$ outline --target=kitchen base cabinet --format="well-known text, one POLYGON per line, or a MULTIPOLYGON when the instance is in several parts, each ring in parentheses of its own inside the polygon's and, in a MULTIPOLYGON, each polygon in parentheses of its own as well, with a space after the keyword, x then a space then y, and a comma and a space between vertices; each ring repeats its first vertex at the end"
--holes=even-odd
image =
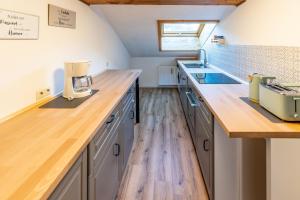
POLYGON ((194 143, 197 155, 205 183, 210 200, 214 200, 214 136, 213 129, 214 123, 212 114, 207 107, 201 97, 198 97, 198 105, 195 109, 195 136, 194 143))
POLYGON ((109 143, 109 147, 103 157, 99 157, 100 163, 98 167, 92 170, 92 172, 89 176, 89 199, 92 200, 100 199, 107 200, 112 200, 116 198, 117 190, 119 185, 118 170, 118 155, 120 151, 120 147, 118 143, 118 135, 116 131, 108 142, 109 143))
POLYGON ((135 97, 135 87, 133 86, 127 93, 119 104, 112 113, 110 117, 106 122, 104 126, 100 128, 94 139, 90 142, 89 147, 89 193, 88 198, 90 200, 113 200, 117 198, 117 194, 129 157, 132 148, 134 137, 135 97))
POLYGON ((122 127, 122 135, 124 143, 123 146, 124 144, 124 159, 122 173, 122 175, 126 167, 130 154, 133 145, 134 135, 134 112, 134 103, 132 100, 128 106, 128 108, 124 114, 124 117, 121 123, 122 127))
POLYGON ((87 151, 85 150, 76 162, 72 167, 64 178, 56 189, 49 198, 49 200, 87 200, 87 195, 88 197, 87 190, 87 151))
POLYGON ((138 91, 139 87, 137 79, 133 85, 129 88, 127 92, 119 103, 111 113, 109 117, 97 131, 97 132, 90 142, 87 148, 78 159, 57 187, 54 192, 50 195, 49 200, 113 200, 117 198, 117 193, 132 149, 134 138, 134 124, 139 122, 139 97, 138 91))
POLYGON ((184 71, 180 68, 179 67, 178 74, 178 87, 179 95, 181 102, 184 114, 185 114, 186 117, 187 115, 187 102, 188 104, 187 99, 186 92, 188 92, 187 87, 188 82, 188 78, 184 71))
POLYGON ((122 140, 120 136, 121 130, 120 124, 122 115, 122 108, 119 104, 105 123, 100 129, 94 138, 89 145, 89 192, 89 200, 112 200, 116 198, 117 192, 119 185, 120 179, 119 174, 121 169, 120 163, 123 163, 123 147, 122 140))

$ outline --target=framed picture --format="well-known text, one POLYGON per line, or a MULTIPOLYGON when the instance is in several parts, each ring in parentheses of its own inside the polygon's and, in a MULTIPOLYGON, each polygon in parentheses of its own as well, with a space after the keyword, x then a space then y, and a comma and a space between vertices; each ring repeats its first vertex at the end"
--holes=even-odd
POLYGON ((0 10, 0 40, 35 40, 39 39, 39 16, 12 11, 1 9, 0 10))
POLYGON ((70 28, 75 29, 76 27, 76 12, 59 7, 49 4, 48 7, 48 25, 51 26, 62 27, 66 28, 70 28))

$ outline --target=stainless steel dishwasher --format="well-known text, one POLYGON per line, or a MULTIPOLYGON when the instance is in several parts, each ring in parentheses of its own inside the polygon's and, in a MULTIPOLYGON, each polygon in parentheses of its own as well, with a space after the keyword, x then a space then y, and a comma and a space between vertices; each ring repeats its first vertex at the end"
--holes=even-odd
POLYGON ((186 118, 189 129, 192 137, 193 141, 196 139, 195 134, 195 113, 196 107, 200 106, 199 105, 195 94, 192 89, 190 85, 189 86, 186 92, 185 93, 187 101, 187 111, 186 118))

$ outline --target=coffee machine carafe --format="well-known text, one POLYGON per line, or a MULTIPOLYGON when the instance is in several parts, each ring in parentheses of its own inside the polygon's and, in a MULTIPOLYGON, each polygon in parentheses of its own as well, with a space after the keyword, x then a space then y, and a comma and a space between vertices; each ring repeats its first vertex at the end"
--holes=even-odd
POLYGON ((92 93, 92 87, 91 89, 92 83, 92 77, 88 75, 88 70, 90 65, 88 61, 79 61, 77 62, 66 62, 65 65, 64 84, 64 88, 63 97, 67 98, 68 100, 72 100, 75 98, 79 98, 91 95, 92 93))

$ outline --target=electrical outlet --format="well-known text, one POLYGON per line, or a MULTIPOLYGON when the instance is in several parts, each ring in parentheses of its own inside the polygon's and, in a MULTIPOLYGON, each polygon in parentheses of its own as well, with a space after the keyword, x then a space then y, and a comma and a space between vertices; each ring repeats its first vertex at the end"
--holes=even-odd
POLYGON ((39 90, 36 92, 36 100, 38 101, 48 96, 49 96, 51 91, 50 92, 50 88, 47 88, 39 90))

